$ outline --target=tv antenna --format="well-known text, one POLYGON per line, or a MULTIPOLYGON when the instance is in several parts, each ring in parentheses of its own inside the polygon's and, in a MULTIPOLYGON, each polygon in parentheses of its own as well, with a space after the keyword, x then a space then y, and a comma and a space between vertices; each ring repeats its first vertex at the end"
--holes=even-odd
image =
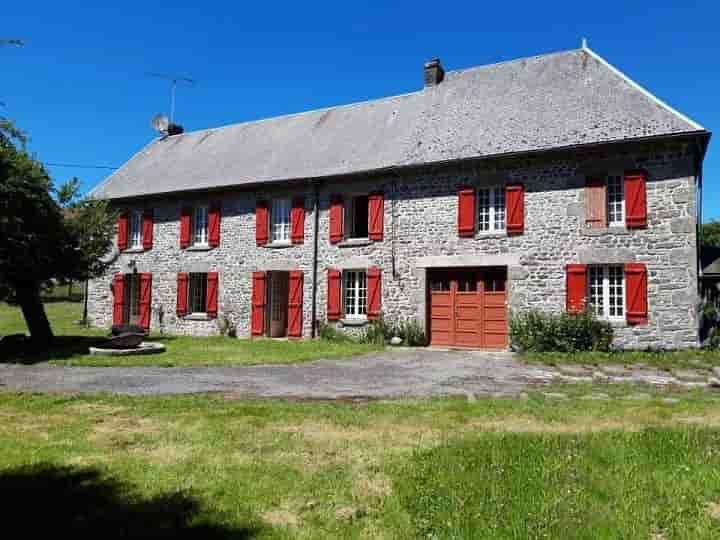
POLYGON ((169 122, 174 124, 175 102, 176 89, 179 84, 193 85, 196 81, 190 78, 178 75, 152 72, 147 72, 146 75, 152 77, 163 79, 171 83, 171 94, 170 115, 169 122))

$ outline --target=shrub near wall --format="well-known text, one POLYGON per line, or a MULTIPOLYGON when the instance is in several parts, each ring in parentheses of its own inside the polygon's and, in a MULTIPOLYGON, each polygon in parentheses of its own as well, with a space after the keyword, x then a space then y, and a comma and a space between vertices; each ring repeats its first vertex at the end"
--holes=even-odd
POLYGON ((534 310, 512 315, 510 323, 510 336, 513 347, 521 351, 536 352, 568 352, 591 351, 608 351, 612 342, 613 334, 612 326, 608 322, 599 320, 590 312, 585 312, 581 314, 550 314, 534 310))

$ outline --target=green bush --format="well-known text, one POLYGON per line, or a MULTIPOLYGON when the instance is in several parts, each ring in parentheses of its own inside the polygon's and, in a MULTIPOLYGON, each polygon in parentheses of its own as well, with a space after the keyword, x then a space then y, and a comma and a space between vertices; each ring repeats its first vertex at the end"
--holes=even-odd
POLYGON ((343 332, 339 332, 336 328, 330 325, 326 324, 320 324, 319 329, 319 335, 320 339, 331 342, 335 342, 339 343, 352 341, 349 336, 345 335, 343 332))
POLYGON ((379 345, 381 346, 386 344, 394 334, 395 330, 394 325, 390 322, 386 320, 382 314, 380 314, 379 318, 370 322, 361 336, 360 341, 364 343, 379 345))
POLYGON ((424 330, 418 321, 414 319, 403 320, 396 323, 389 321, 381 314, 379 318, 373 321, 369 324, 361 338, 361 342, 379 345, 383 345, 389 343, 393 336, 397 336, 403 339, 403 343, 408 346, 424 346, 426 342, 424 330))
POLYGON ((609 351, 612 342, 613 330, 609 322, 598 320, 592 313, 587 311, 581 314, 550 314, 534 310, 513 315, 510 322, 510 335, 513 346, 520 351, 547 352, 609 351))
POLYGON ((420 322, 415 319, 408 319, 400 322, 397 326, 397 335, 401 337, 405 345, 413 347, 414 346, 424 346, 427 344, 424 330, 420 322))

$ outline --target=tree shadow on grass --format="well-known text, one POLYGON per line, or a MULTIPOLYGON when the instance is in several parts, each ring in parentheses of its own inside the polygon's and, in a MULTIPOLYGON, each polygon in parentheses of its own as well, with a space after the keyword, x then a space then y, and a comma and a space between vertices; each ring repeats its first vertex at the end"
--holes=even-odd
MULTIPOLYGON (((30 365, 55 360, 66 360, 89 354, 89 347, 100 347, 107 340, 107 336, 67 335, 61 335, 55 337, 50 347, 36 347, 28 340, 20 342, 13 342, 6 344, 0 342, 0 363, 30 365)), ((153 334, 146 337, 143 341, 170 343, 178 338, 174 336, 162 336, 153 334)))
POLYGON ((27 341, 23 343, 16 343, 5 346, 0 345, 0 363, 24 364, 29 365, 54 360, 69 359, 73 357, 87 355, 90 347, 101 345, 107 338, 100 336, 81 336, 65 335, 55 337, 50 347, 46 348, 38 348, 27 341))
POLYGON ((2 503, 2 524, 4 531, 22 531, 22 536, 37 537, 42 533, 50 532, 53 536, 82 533, 91 534, 96 538, 167 538, 252 539, 261 531, 253 526, 233 527, 223 523, 223 516, 208 511, 197 499, 181 492, 169 493, 149 498, 137 493, 133 487, 108 477, 96 469, 38 465, 0 471, 0 499, 2 503))

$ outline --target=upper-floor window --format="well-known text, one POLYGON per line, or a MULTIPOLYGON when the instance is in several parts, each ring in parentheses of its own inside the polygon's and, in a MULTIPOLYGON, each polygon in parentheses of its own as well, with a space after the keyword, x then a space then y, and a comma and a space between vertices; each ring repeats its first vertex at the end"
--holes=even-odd
POLYGON ((283 198, 281 199, 272 199, 271 216, 271 242, 283 243, 290 242, 290 225, 291 205, 289 199, 283 198))
POLYGON ((207 310, 207 285, 208 281, 207 277, 207 273, 189 273, 188 294, 188 308, 190 313, 205 313, 207 310))
POLYGON ((497 231, 505 231, 506 225, 505 192, 504 186, 478 189, 478 230, 482 232, 497 231))
POLYGON ((608 225, 613 226, 623 226, 625 223, 625 206, 624 202, 623 175, 614 173, 607 176, 607 217, 608 225))
POLYGON ((622 265, 593 265, 588 267, 588 290, 587 295, 589 307, 597 317, 612 320, 623 320, 625 316, 625 284, 624 271, 622 265))
POLYGON ((348 198, 345 208, 345 234, 346 238, 368 238, 368 203, 369 199, 367 195, 356 195, 348 198))
POLYGON ((361 270, 347 270, 343 272, 343 292, 345 317, 350 318, 362 318, 366 317, 367 311, 367 275, 365 271, 361 270))
POLYGON ((129 249, 143 249, 143 213, 139 211, 132 211, 129 216, 129 249))
POLYGON ((198 206, 194 208, 193 221, 193 244, 199 246, 208 246, 208 206, 198 206))

